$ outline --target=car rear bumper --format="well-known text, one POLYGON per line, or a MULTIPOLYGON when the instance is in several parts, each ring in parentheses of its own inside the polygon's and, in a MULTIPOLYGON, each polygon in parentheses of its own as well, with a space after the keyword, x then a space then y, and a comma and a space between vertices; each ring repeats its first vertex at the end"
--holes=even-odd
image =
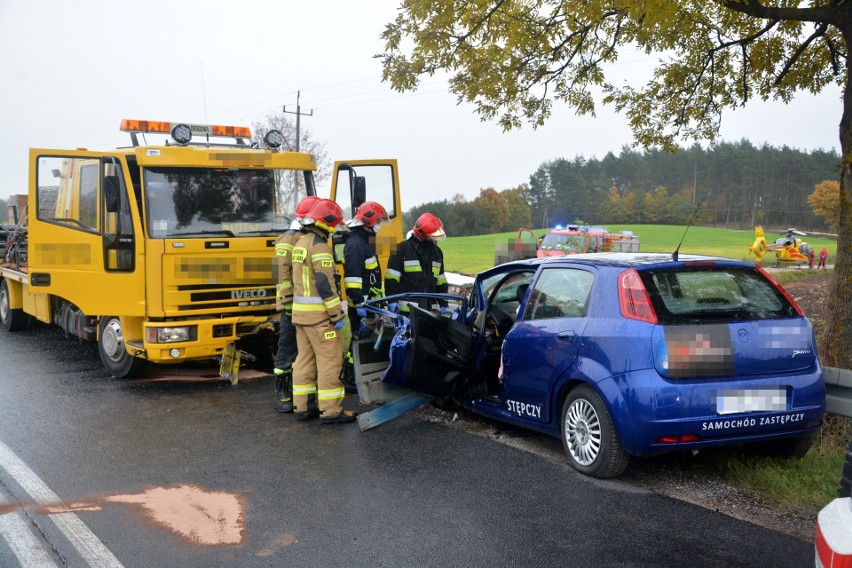
POLYGON ((652 370, 635 372, 601 381, 598 386, 606 400, 625 449, 635 456, 650 456, 677 450, 688 450, 721 445, 763 441, 807 434, 820 428, 825 411, 825 390, 820 368, 816 364, 811 371, 804 374, 751 377, 734 380, 695 379, 691 380, 667 380, 652 370), (716 396, 721 392, 749 392, 780 388, 786 395, 786 404, 779 410, 719 414, 716 396))

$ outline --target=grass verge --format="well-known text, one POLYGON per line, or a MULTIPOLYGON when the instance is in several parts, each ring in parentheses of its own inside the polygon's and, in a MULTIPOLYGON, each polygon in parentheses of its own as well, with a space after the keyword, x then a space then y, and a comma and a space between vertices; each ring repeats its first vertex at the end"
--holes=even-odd
POLYGON ((839 481, 845 458, 845 451, 813 449, 802 459, 784 459, 756 456, 741 448, 730 447, 700 454, 699 466, 712 472, 727 484, 744 489, 763 502, 774 505, 786 510, 803 510, 813 515, 838 495, 839 481))

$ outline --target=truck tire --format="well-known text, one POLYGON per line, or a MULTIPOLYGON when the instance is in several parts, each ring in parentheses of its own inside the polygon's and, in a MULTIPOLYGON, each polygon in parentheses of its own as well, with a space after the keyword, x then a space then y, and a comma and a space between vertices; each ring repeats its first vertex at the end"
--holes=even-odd
POLYGON ((141 376, 148 365, 146 360, 129 355, 125 349, 123 335, 119 318, 114 316, 108 316, 100 318, 98 340, 98 349, 101 360, 106 370, 113 376, 119 378, 129 378, 141 376))
POLYGON ((12 332, 19 331, 27 328, 30 321, 30 316, 25 313, 22 309, 12 309, 10 303, 10 294, 7 282, 5 279, 0 280, 0 323, 5 331, 12 332))
POLYGON ((850 439, 847 450, 846 458, 841 479, 841 484, 839 492, 839 497, 849 497, 852 492, 852 439, 850 439))

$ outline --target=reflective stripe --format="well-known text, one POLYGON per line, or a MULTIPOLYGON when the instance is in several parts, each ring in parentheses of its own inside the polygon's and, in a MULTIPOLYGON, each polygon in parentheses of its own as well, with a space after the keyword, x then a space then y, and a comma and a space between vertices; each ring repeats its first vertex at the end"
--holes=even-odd
POLYGON ((297 304, 293 304, 293 312, 326 312, 326 307, 323 305, 313 305, 297 304))
POLYGON ((300 312, 323 312, 327 310, 321 297, 297 297, 299 296, 293 298, 293 311, 300 312))
POLYGON ((291 289, 292 287, 292 282, 288 281, 284 282, 282 282, 277 285, 276 289, 278 290, 291 289))
POLYGON ((274 248, 276 256, 286 256, 288 252, 293 251, 294 247, 292 244, 284 243, 277 243, 274 248))
POLYGON ((297 384, 293 384, 293 395, 308 395, 317 393, 317 385, 313 384, 307 384, 301 385, 297 384))
MULTIPOLYGON (((318 400, 326 400, 343 399, 345 396, 345 388, 337 388, 335 389, 320 389, 318 392, 318 400)), ((294 394, 295 392, 295 385, 294 387, 294 394)))
POLYGON ((294 297, 294 303, 301 304, 322 304, 325 302, 321 297, 314 296, 310 297, 294 297))
POLYGON ((327 309, 330 309, 338 306, 342 303, 339 297, 336 297, 332 299, 325 302, 324 304, 327 309))
POLYGON ((378 265, 378 261, 376 256, 372 256, 372 257, 365 259, 365 268, 369 269, 373 269, 377 267, 378 265))
POLYGON ((389 268, 388 268, 386 272, 386 279, 390 279, 395 280, 398 282, 400 279, 401 274, 399 271, 389 268))
POLYGON ((362 288, 362 286, 361 282, 347 282, 345 286, 346 289, 358 289, 362 288))
POLYGON ((448 279, 443 273, 437 276, 437 282, 436 282, 438 285, 448 283, 448 279))
POLYGON ((360 277, 345 277, 343 282, 347 283, 347 288, 349 284, 357 284, 360 286, 362 283, 362 278, 360 277))
POLYGON ((405 261, 403 267, 404 272, 422 272, 422 268, 419 261, 415 260, 413 261, 405 261))
POLYGON ((309 266, 303 264, 302 278, 303 292, 306 297, 310 293, 311 287, 310 273, 311 271, 309 266))
POLYGON ((441 264, 442 263, 438 262, 433 261, 431 264, 434 271, 435 269, 440 270, 441 264))
POLYGON ((319 260, 333 260, 333 256, 331 254, 327 253, 316 253, 311 255, 312 262, 315 262, 319 260))

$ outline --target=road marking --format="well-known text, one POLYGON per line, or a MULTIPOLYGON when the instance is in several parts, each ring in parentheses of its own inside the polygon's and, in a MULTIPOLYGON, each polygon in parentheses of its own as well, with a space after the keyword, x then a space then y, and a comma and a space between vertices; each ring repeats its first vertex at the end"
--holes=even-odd
MULTIPOLYGON (((74 513, 60 513, 48 515, 71 543, 88 565, 94 568, 123 568, 123 566, 113 554, 83 522, 74 513)), ((60 498, 21 460, 4 444, 0 441, 0 466, 8 472, 15 480, 39 505, 47 506, 61 502, 60 498)))
MULTIPOLYGON (((22 514, 18 513, 10 513, 0 516, 0 537, 7 542, 18 562, 22 568, 57 568, 58 564, 52 560, 37 537, 30 529, 22 514)), ((0 495, 0 505, 7 502, 0 495)))

